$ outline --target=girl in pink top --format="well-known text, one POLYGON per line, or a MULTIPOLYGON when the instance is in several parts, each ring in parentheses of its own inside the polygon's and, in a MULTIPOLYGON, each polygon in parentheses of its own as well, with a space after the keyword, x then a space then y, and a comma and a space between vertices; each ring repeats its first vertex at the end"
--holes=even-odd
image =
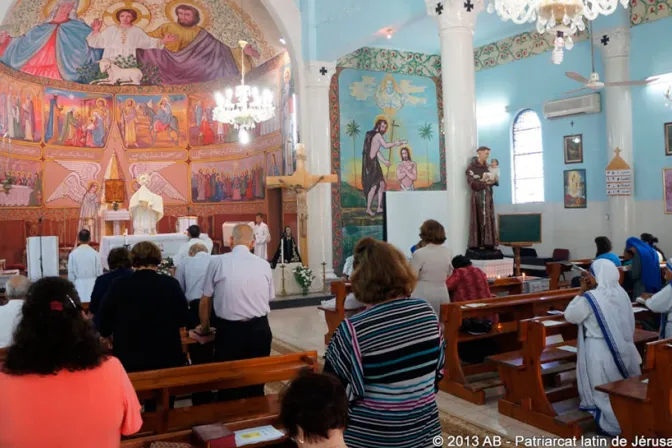
POLYGON ((34 448, 39 447, 62 448, 119 448, 121 435, 129 435, 138 431, 142 424, 139 402, 124 368, 116 358, 105 357, 97 335, 91 323, 84 318, 79 298, 73 285, 65 279, 51 277, 40 280, 31 286, 22 311, 22 318, 15 331, 13 345, 9 347, 5 364, 0 367, 0 448, 34 448))

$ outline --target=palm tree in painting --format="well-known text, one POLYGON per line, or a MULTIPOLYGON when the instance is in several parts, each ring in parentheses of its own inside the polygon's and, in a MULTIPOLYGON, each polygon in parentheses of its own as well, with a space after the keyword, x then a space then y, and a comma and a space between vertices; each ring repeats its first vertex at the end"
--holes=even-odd
POLYGON ((360 135, 361 131, 360 126, 353 120, 346 125, 346 135, 352 138, 353 146, 353 187, 357 188, 356 187, 356 178, 357 180, 356 165, 357 160, 356 153, 356 138, 360 135))
POLYGON ((426 163, 428 186, 428 190, 432 184, 430 177, 429 154, 429 145, 433 137, 433 129, 431 123, 427 123, 419 129, 419 135, 421 139, 426 141, 426 163))

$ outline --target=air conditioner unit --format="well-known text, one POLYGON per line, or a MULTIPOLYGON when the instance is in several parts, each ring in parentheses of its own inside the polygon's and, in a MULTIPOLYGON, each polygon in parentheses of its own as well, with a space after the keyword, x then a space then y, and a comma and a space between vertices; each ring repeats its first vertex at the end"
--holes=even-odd
POLYGON ((560 118, 570 116, 582 114, 591 114, 601 112, 601 95, 597 93, 581 96, 549 102, 545 103, 543 109, 544 117, 548 119, 560 118))

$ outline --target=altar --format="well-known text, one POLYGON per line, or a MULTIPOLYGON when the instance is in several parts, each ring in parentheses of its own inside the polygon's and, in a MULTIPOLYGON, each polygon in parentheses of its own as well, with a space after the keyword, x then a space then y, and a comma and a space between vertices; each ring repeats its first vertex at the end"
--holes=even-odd
MULTIPOLYGON (((123 247, 126 243, 131 248, 140 241, 151 241, 158 245, 162 253, 162 258, 174 257, 178 252, 181 246, 189 241, 189 237, 182 233, 172 233, 170 234, 142 235, 131 235, 107 236, 103 237, 100 246, 100 251, 101 263, 105 269, 109 269, 107 262, 107 258, 111 250, 118 247, 123 247)), ((207 234, 202 233, 199 237, 212 248, 212 241, 207 234)))
MULTIPOLYGON (((302 289, 296 280, 293 271, 296 268, 302 266, 302 263, 287 263, 284 270, 285 282, 285 290, 288 295, 298 295, 302 294, 302 289)), ((278 264, 275 269, 272 270, 274 287, 275 289, 276 297, 280 297, 283 289, 282 286, 282 265, 278 264)), ((315 288, 315 282, 312 287, 315 288)))
POLYGON ((20 206, 29 206, 30 202, 30 197, 33 191, 33 188, 21 185, 12 185, 8 193, 4 190, 0 191, 0 205, 3 206, 13 207, 20 206))

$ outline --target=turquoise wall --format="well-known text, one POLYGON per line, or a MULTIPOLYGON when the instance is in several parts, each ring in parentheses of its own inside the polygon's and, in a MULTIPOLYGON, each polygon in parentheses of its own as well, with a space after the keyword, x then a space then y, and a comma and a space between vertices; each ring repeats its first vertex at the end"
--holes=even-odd
MULTIPOLYGON (((545 202, 563 202, 563 169, 585 168, 587 172, 587 187, 588 201, 606 200, 604 171, 606 156, 605 113, 549 120, 543 118, 543 103, 568 97, 562 93, 581 86, 565 76, 565 71, 575 71, 587 77, 590 72, 590 48, 587 40, 576 44, 572 50, 565 53, 565 61, 560 65, 551 64, 549 53, 480 71, 476 75, 476 86, 477 108, 486 107, 491 104, 503 104, 509 107, 508 117, 496 124, 478 124, 479 145, 492 147, 492 157, 500 160, 500 187, 496 190, 495 202, 503 204, 512 203, 512 178, 511 133, 514 118, 521 110, 530 109, 536 112, 541 120, 544 157, 545 202), (584 163, 564 165, 563 146, 563 136, 583 133, 584 145, 584 163)), ((601 61, 596 60, 598 71, 602 72, 601 61)))
MULTIPOLYGON (((563 202, 563 170, 584 167, 587 171, 587 185, 588 201, 606 201, 604 170, 608 162, 606 149, 607 143, 604 98, 602 98, 603 110, 600 114, 587 115, 551 120, 544 119, 542 111, 544 102, 568 97, 561 93, 581 86, 563 75, 567 71, 575 71, 587 77, 590 72, 590 49, 588 41, 577 43, 574 49, 565 52, 565 60, 559 67, 551 63, 549 53, 477 72, 476 77, 477 107, 498 104, 508 105, 510 111, 506 119, 496 124, 478 124, 479 145, 490 146, 501 164, 500 186, 495 195, 495 203, 512 204, 511 147, 511 128, 516 114, 523 109, 532 109, 541 117, 544 156, 545 202, 563 202), (584 163, 565 165, 563 155, 563 135, 584 134, 584 163)), ((665 106, 663 92, 672 82, 672 78, 667 84, 632 88, 633 108, 635 188, 635 200, 662 200, 662 167, 672 167, 672 157, 664 156, 664 140, 663 123, 672 121, 672 108, 665 106)), ((672 19, 668 18, 631 28, 630 69, 632 79, 643 79, 649 76, 672 72, 672 19)), ((596 51, 596 68, 604 80, 604 71, 600 53, 596 51)))
MULTIPOLYGON (((672 77, 668 76, 665 83, 632 90, 633 106, 633 134, 635 161, 635 198, 639 200, 663 200, 662 167, 672 168, 672 156, 664 156, 664 123, 672 121, 672 107, 666 106, 663 95, 666 88, 672 84, 672 77)), ((672 18, 668 18, 631 28, 631 44, 630 73, 632 79, 644 79, 652 75, 659 75, 672 73, 672 18)))

